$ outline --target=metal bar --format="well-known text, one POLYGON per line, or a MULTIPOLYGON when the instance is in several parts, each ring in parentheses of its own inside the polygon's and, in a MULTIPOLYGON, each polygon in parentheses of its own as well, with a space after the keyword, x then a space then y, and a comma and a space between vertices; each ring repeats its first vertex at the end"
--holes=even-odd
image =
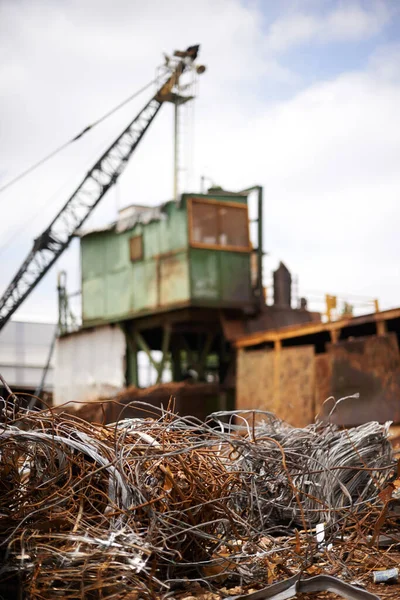
POLYGON ((138 145, 161 107, 161 102, 152 99, 122 133, 119 137, 90 170, 77 189, 70 197, 65 205, 53 220, 49 227, 34 241, 33 247, 28 256, 7 289, 0 301, 0 330, 32 290, 40 281, 63 252, 69 245, 76 230, 80 228, 108 190, 116 181, 125 168, 130 157, 138 145), (117 164, 110 173, 106 172, 104 162, 108 160, 108 154, 121 145, 121 154, 117 164), (122 147, 124 138, 131 133, 137 123, 141 125, 136 133, 134 143, 130 145, 123 152, 122 147), (87 193, 91 200, 83 202, 82 195, 87 193), (96 174, 101 174, 101 184, 96 178, 96 174))
POLYGON ((138 359, 137 341, 134 338, 131 342, 131 355, 130 359, 131 377, 132 382, 134 386, 139 387, 139 382, 138 359))
POLYGON ((348 600, 380 600, 378 596, 357 587, 353 585, 342 581, 338 578, 326 575, 320 575, 303 580, 300 579, 300 575, 296 575, 288 579, 271 585, 258 591, 249 594, 231 597, 231 600, 289 600, 296 597, 300 594, 327 591, 335 593, 348 600))
POLYGON ((166 325, 164 328, 162 347, 162 357, 160 362, 158 365, 158 374, 156 382, 157 384, 161 382, 163 372, 167 353, 168 352, 171 334, 171 329, 170 325, 166 325))
POLYGON ((182 344, 186 353, 187 357, 188 364, 193 365, 196 363, 195 355, 193 351, 190 347, 184 335, 181 336, 182 344))
POLYGON ((257 258, 258 260, 257 285, 259 293, 259 299, 260 305, 264 303, 263 286, 262 276, 263 274, 263 187, 259 186, 258 189, 258 223, 257 227, 258 231, 258 241, 257 258))
POLYGON ((149 347, 142 336, 138 331, 134 331, 133 337, 140 349, 145 352, 154 368, 158 371, 159 367, 159 363, 154 359, 151 353, 151 351, 149 347))
POLYGON ((204 374, 206 360, 213 342, 215 337, 213 333, 208 332, 205 343, 199 357, 199 361, 197 366, 198 370, 199 378, 201 378, 204 374))
POLYGON ((179 102, 175 101, 174 106, 174 182, 173 197, 176 202, 178 198, 178 175, 179 163, 178 165, 179 158, 178 154, 179 150, 178 147, 179 139, 178 141, 179 132, 178 128, 179 110, 178 103, 179 102))
POLYGON ((58 335, 58 326, 56 326, 52 341, 50 347, 46 364, 43 370, 41 380, 39 384, 34 393, 34 397, 32 397, 29 403, 28 407, 29 411, 33 409, 36 403, 37 399, 40 399, 40 395, 43 391, 48 371, 55 347, 56 340, 58 335))
POLYGON ((181 381, 182 377, 181 351, 181 346, 179 343, 178 337, 175 334, 174 339, 174 343, 172 343, 171 350, 172 372, 173 381, 181 381))
POLYGON ((253 223, 257 222, 257 235, 258 239, 257 248, 257 291, 259 298, 258 298, 260 306, 264 304, 263 283, 262 279, 263 263, 263 192, 263 187, 258 185, 241 191, 241 193, 249 193, 253 191, 258 191, 258 211, 257 218, 250 221, 253 223))

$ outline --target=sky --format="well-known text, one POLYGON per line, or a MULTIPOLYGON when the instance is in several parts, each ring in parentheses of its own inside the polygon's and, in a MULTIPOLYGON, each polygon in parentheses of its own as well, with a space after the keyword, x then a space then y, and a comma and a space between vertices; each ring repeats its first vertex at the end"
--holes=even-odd
MULTIPOLYGON (((379 298, 381 308, 400 306, 400 287, 397 262, 400 252, 400 171, 398 164, 400 153, 400 4, 384 0, 202 0, 193 3, 180 0, 112 0, 0 0, 0 187, 153 79, 165 53, 200 43, 199 60, 208 70, 199 78, 196 100, 186 107, 182 122, 183 167, 180 191, 200 192, 201 175, 228 190, 239 190, 255 185, 264 185, 264 219, 265 283, 269 285, 272 271, 282 259, 298 280, 299 293, 309 297, 311 308, 322 308, 319 302, 324 293, 336 294, 370 310, 369 299, 379 298)), ((93 162, 152 95, 149 89, 115 116, 24 179, 0 194, 0 295, 7 286, 31 248, 33 238, 44 230, 93 162)), ((156 205, 173 197, 173 109, 169 104, 161 109, 116 187, 110 191, 87 223, 87 227, 114 221, 118 209, 133 203, 156 205)), ((69 292, 80 289, 79 243, 76 239, 16 313, 17 318, 57 319, 57 272, 67 270, 69 292)))

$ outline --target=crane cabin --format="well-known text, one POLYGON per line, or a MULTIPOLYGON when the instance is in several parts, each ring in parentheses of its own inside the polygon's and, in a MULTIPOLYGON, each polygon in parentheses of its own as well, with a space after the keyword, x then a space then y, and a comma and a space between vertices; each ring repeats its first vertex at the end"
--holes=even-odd
POLYGON ((255 311, 256 297, 255 286, 257 279, 251 269, 253 248, 250 241, 247 193, 235 194, 223 191, 210 190, 210 194, 183 194, 179 202, 171 201, 157 207, 132 205, 120 211, 118 221, 106 229, 89 231, 81 235, 82 295, 83 326, 134 319, 184 308, 213 309, 230 309, 250 313, 255 311))
MULTIPOLYGON (((158 372, 156 384, 160 382, 167 357, 172 370, 173 381, 183 380, 188 367, 193 367, 199 379, 204 381, 211 368, 218 382, 226 379, 231 361, 230 345, 224 334, 224 317, 245 320, 258 313, 262 292, 261 272, 262 254, 262 242, 255 248, 251 242, 248 199, 250 191, 235 193, 212 187, 206 194, 182 194, 178 201, 170 201, 156 207, 132 205, 120 211, 117 221, 105 228, 81 232, 82 330, 88 330, 106 325, 117 325, 126 338, 126 384, 139 385, 137 356, 140 351, 146 352, 158 372), (151 354, 155 350, 161 351, 161 361, 155 364, 151 354)), ((262 232, 262 189, 255 188, 258 194, 258 230, 262 232)))

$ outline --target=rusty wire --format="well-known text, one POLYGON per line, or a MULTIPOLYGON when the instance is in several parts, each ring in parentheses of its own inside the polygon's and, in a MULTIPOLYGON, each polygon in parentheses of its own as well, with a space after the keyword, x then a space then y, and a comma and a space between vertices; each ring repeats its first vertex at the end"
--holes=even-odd
MULTIPOLYGON (((21 576, 28 598, 135 598, 167 594, 188 581, 217 586, 228 583, 272 582, 297 572, 315 573, 316 557, 324 556, 327 571, 352 578, 363 560, 366 570, 393 564, 389 555, 371 547, 368 541, 376 534, 376 522, 383 514, 380 492, 394 476, 394 463, 386 426, 371 423, 345 431, 318 422, 303 429, 292 428, 265 412, 263 422, 256 424, 241 413, 215 413, 207 422, 176 416, 169 409, 147 418, 127 419, 105 426, 91 424, 67 414, 19 409, 16 414, 4 407, 0 435, 0 563, 0 577, 21 576), (315 525, 325 522, 323 542, 316 540, 315 525)), ((385 515, 382 525, 389 532, 394 519, 385 515)))

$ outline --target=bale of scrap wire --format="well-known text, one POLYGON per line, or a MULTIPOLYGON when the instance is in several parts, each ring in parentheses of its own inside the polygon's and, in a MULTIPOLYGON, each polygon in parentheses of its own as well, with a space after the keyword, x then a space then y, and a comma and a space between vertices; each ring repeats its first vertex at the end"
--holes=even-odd
POLYGON ((373 423, 345 432, 319 424, 303 429, 294 429, 267 414, 263 426, 234 425, 227 430, 222 423, 219 429, 193 418, 182 418, 166 410, 147 418, 122 420, 107 426, 94 425, 67 414, 19 409, 18 414, 4 413, 0 437, 0 577, 17 573, 23 577, 25 589, 29 598, 124 598, 133 593, 148 597, 186 580, 222 582, 227 579, 249 581, 256 577, 270 582, 276 575, 273 557, 282 553, 300 571, 306 559, 306 544, 292 544, 289 535, 298 527, 307 531, 322 518, 336 525, 344 520, 357 524, 378 502, 379 486, 389 477, 393 466, 385 428, 373 423), (276 536, 283 533, 287 536, 284 541, 276 536))
POLYGON ((214 413, 213 418, 230 417, 235 419, 236 425, 231 422, 230 429, 242 434, 231 440, 238 457, 232 466, 244 476, 248 474, 243 498, 244 504, 248 504, 247 493, 253 496, 251 520, 264 530, 270 531, 295 528, 311 529, 318 523, 326 523, 333 532, 345 523, 357 522, 374 507, 382 504, 379 495, 385 483, 393 476, 395 464, 392 447, 388 439, 389 423, 382 425, 374 421, 345 431, 330 423, 317 422, 304 428, 295 428, 281 421, 269 413, 262 413, 264 419, 254 424, 254 411, 238 411, 231 413, 214 413))
POLYGON ((165 414, 158 419, 134 419, 103 427, 92 425, 63 414, 53 415, 49 412, 21 412, 17 418, 23 429, 8 421, 0 434, 0 469, 2 485, 0 495, 0 543, 4 553, 1 575, 18 571, 24 574, 26 588, 31 598, 63 596, 78 598, 99 592, 103 596, 124 597, 127 589, 139 589, 144 594, 166 586, 165 581, 187 577, 199 578, 205 565, 211 567, 219 564, 218 548, 234 537, 235 525, 240 516, 229 509, 228 500, 241 481, 234 471, 226 469, 224 461, 219 455, 218 444, 229 445, 229 441, 217 439, 210 428, 196 421, 165 414))

